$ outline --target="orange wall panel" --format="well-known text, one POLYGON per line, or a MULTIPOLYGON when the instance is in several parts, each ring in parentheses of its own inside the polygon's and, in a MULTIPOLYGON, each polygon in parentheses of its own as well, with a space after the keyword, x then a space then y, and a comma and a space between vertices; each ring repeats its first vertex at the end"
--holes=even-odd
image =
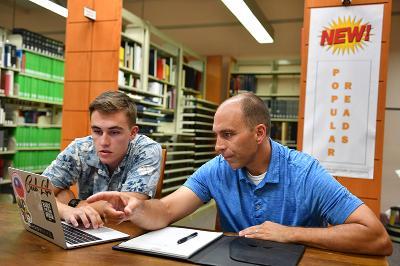
POLYGON ((383 43, 381 43, 381 52, 380 65, 379 69, 380 69, 379 77, 379 81, 386 81, 387 77, 388 63, 389 49, 389 44, 385 42, 383 43))
POLYGON ((90 83, 88 82, 80 82, 66 81, 65 84, 64 94, 64 98, 63 111, 87 111, 88 109, 88 105, 89 93, 90 83))
POLYGON ((118 79, 119 55, 119 51, 115 51, 99 52, 92 52, 90 77, 92 81, 117 81, 118 79))
POLYGON ((96 21, 111 20, 121 20, 122 16, 122 0, 94 0, 94 7, 97 13, 96 16, 96 21))
POLYGON ((377 159, 382 160, 383 156, 383 152, 384 136, 384 121, 377 121, 376 125, 376 129, 375 148, 375 153, 374 158, 377 159))
POLYGON ((62 127, 63 128, 62 133, 62 139, 74 139, 78 137, 83 137, 89 134, 87 128, 89 116, 88 111, 65 111, 67 112, 63 112, 62 127))
POLYGON ((62 139, 61 144, 61 150, 63 150, 74 140, 72 139, 62 139))
POLYGON ((377 108, 377 116, 376 120, 381 121, 383 121, 385 116, 386 97, 386 83, 385 81, 381 81, 378 85, 378 91, 379 89, 377 108))
MULTIPOLYGON (((343 3, 342 2, 341 0, 307 0, 305 6, 306 8, 315 7, 324 7, 335 6, 339 6, 343 3)), ((386 3, 389 1, 387 0, 352 0, 351 3, 352 5, 369 4, 386 3)))
POLYGON ((71 23, 68 25, 66 35, 67 33, 68 37, 66 40, 66 48, 67 52, 84 52, 89 51, 91 50, 92 42, 92 31, 93 23, 89 22, 84 22, 80 23, 71 23))
POLYGON ((380 198, 381 189, 382 161, 380 160, 374 160, 374 179, 347 178, 349 177, 336 177, 339 182, 343 185, 347 187, 353 194, 359 197, 378 199, 380 198))
POLYGON ((94 0, 69 0, 71 1, 67 1, 68 14, 67 23, 74 22, 84 22, 89 21, 88 18, 84 17, 83 12, 83 8, 86 7, 93 9, 93 6, 94 0))
POLYGON ((63 145, 77 137, 87 136, 90 132, 90 121, 88 111, 88 107, 92 99, 102 92, 109 89, 117 90, 119 56, 120 34, 122 26, 122 0, 74 0, 68 2, 69 15, 67 19, 66 33, 65 91, 63 117, 63 124, 62 133, 63 145), (96 11, 96 21, 91 21, 83 16, 83 7, 86 6, 96 11))
POLYGON ((361 198, 361 199, 375 214, 379 219, 380 217, 380 201, 381 200, 377 199, 361 198))
POLYGON ((385 42, 389 43, 390 38, 391 24, 391 19, 392 13, 391 15, 392 9, 392 2, 387 0, 385 0, 386 4, 384 6, 384 16, 383 20, 382 37, 382 41, 385 42))
POLYGON ((206 70, 207 68, 206 76, 207 74, 206 81, 206 100, 213 101, 211 102, 219 103, 223 100, 221 95, 222 87, 222 78, 223 60, 222 56, 209 56, 208 55, 207 60, 206 70))
POLYGON ((94 23, 93 28, 93 42, 92 47, 93 51, 104 51, 115 50, 119 51, 121 36, 120 31, 121 33, 121 24, 117 21, 102 21, 94 23), (104 37, 107 36, 107 38, 104 37))
POLYGON ((106 82, 102 81, 104 82, 91 82, 90 86, 89 101, 90 102, 91 102, 100 94, 106 91, 115 91, 118 89, 116 81, 112 82, 106 82))
POLYGON ((66 55, 65 76, 65 80, 68 81, 89 81, 90 79, 90 69, 91 57, 92 57, 90 52, 67 52, 66 55))

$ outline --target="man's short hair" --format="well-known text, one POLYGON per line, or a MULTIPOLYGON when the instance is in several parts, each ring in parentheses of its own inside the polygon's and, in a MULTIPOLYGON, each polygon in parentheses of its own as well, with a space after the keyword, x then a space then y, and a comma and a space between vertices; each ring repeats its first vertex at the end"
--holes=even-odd
POLYGON ((238 100, 241 105, 243 116, 245 122, 249 128, 253 128, 260 124, 264 124, 267 128, 267 135, 269 136, 270 132, 271 124, 270 114, 268 108, 261 98, 253 93, 249 92, 245 92, 232 97, 227 100, 238 100))
POLYGON ((126 94, 122 92, 116 91, 106 91, 95 98, 91 103, 89 107, 90 117, 95 110, 103 114, 110 114, 115 113, 120 111, 124 111, 128 119, 129 125, 132 126, 136 124, 137 110, 136 105, 132 99, 126 94))

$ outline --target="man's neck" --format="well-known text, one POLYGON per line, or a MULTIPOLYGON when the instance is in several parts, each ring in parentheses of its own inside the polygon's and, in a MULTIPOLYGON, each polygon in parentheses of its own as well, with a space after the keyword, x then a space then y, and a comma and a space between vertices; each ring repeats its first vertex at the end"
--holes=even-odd
POLYGON ((247 170, 251 175, 256 176, 260 175, 266 172, 269 166, 270 161, 271 157, 271 145, 269 139, 270 138, 266 138, 264 142, 261 144, 254 157, 254 160, 248 165, 246 167, 247 170))

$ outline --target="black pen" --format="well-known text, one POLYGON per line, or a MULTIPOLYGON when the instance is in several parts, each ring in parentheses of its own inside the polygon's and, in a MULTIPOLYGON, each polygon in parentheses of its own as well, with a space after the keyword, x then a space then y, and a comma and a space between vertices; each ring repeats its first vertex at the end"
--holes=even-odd
POLYGON ((196 237, 198 234, 199 233, 195 232, 191 234, 178 240, 177 243, 177 244, 181 244, 191 239, 192 238, 196 237))

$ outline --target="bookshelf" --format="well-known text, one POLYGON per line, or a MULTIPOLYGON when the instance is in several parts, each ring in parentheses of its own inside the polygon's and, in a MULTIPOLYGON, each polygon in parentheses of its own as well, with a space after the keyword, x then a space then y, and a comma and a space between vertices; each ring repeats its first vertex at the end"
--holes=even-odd
POLYGON ((269 62, 251 61, 237 61, 233 66, 230 75, 230 96, 246 91, 250 91, 261 97, 269 109, 271 117, 271 130, 270 134, 271 138, 291 148, 297 148, 297 131, 299 100, 300 72, 300 60, 274 60, 269 62))
POLYGON ((0 184, 9 184, 7 177, 7 166, 12 166, 29 171, 41 173, 57 155, 60 149, 61 131, 61 111, 64 89, 63 75, 64 69, 63 46, 60 42, 49 39, 41 35, 22 29, 14 29, 11 34, 0 28, 0 59, 1 84, 0 89, 0 163, 1 170, 0 177, 0 184), (10 47, 5 49, 6 44, 10 47))

